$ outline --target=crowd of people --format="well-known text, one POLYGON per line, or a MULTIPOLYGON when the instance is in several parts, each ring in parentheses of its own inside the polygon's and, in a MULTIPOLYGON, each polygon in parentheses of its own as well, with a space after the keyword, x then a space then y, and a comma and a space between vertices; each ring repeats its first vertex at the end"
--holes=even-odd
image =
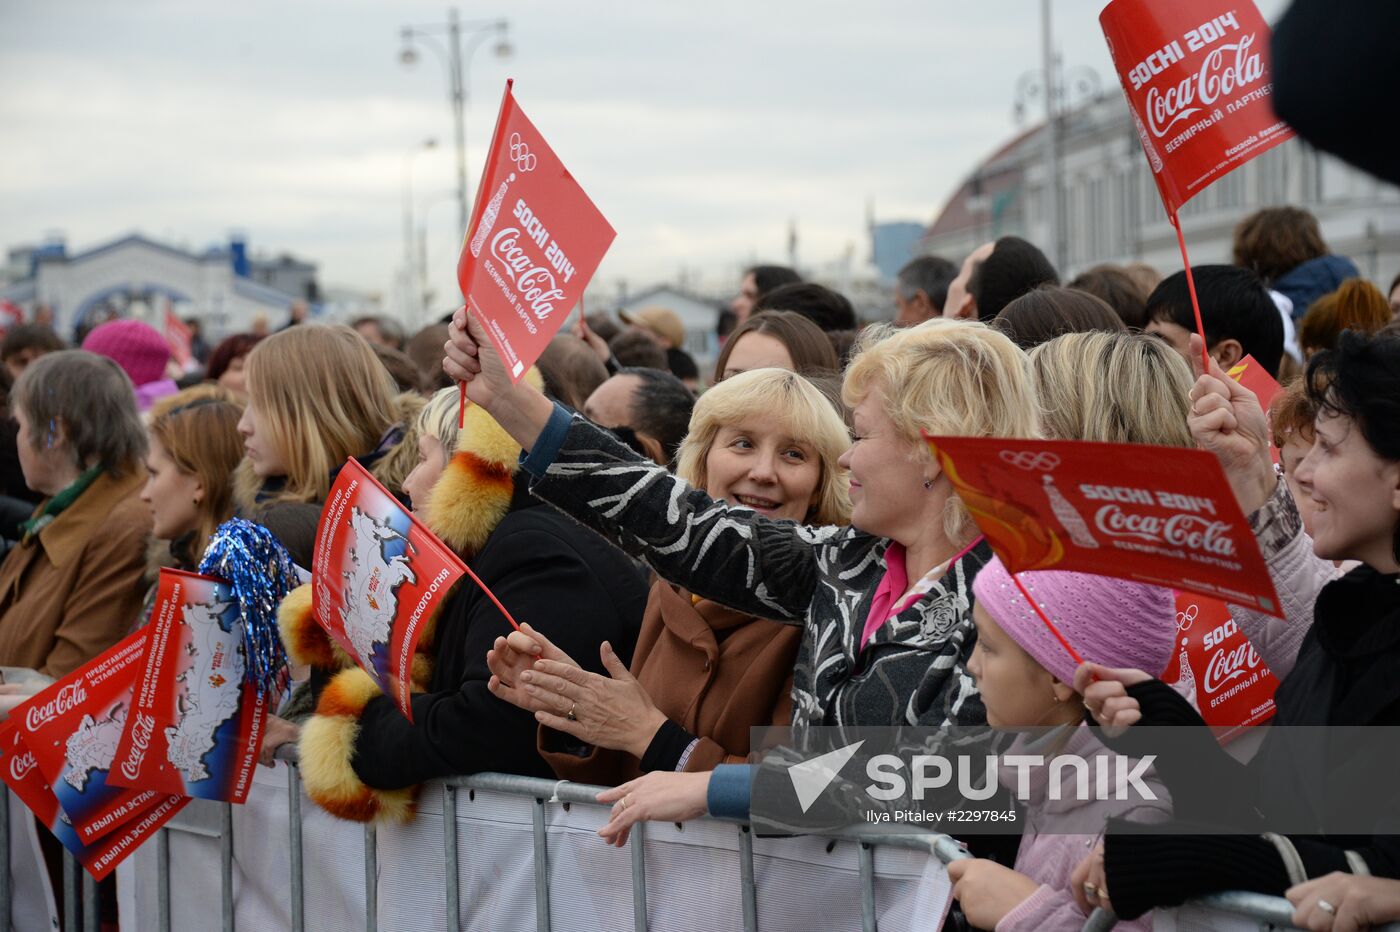
MULTIPOLYGON (((1132 814, 1088 804, 1073 835, 1035 828, 1062 795, 1042 773, 1018 834, 967 840, 974 857, 949 865, 961 917, 976 929, 1077 929, 1097 906, 1148 929, 1151 910, 1230 888, 1289 896, 1307 928, 1349 929, 1400 917, 1400 843, 1385 828, 1396 800, 1380 801, 1373 835, 1269 833, 1270 783, 1300 765, 1268 737, 1243 764, 1220 748, 1190 697, 1163 683, 1177 635, 1170 591, 1058 570, 1022 573, 1033 607, 978 529, 921 434, 1083 440, 1200 448, 1217 455, 1267 563, 1285 619, 1232 607, 1233 617, 1278 678, 1276 725, 1400 724, 1400 277, 1385 294, 1327 248, 1311 215, 1281 207, 1257 212, 1238 226, 1233 263, 1192 268, 1205 334, 1201 345, 1184 271, 1162 277, 1145 265, 1091 267, 1067 282, 1034 243, 1005 236, 960 258, 918 257, 898 273, 892 324, 863 323, 845 296, 776 265, 747 269, 717 323, 723 346, 711 372, 695 365, 679 317, 665 308, 585 316, 554 338, 530 376, 516 385, 465 311, 411 336, 383 317, 334 326, 296 319, 272 334, 238 333, 200 350, 200 369, 180 372, 161 333, 135 319, 104 322, 73 348, 42 324, 17 325, 0 343, 10 415, 0 441, 0 664, 63 677, 147 621, 160 566, 194 570, 219 525, 235 515, 266 526, 297 565, 309 569, 320 508, 346 459, 353 456, 467 563, 521 625, 517 631, 476 585, 459 586, 428 624, 413 662, 413 720, 317 628, 304 588, 282 602, 281 631, 296 683, 268 726, 262 756, 295 741, 309 797, 342 819, 408 821, 423 781, 488 770, 601 784, 611 811, 601 841, 622 845, 637 821, 749 816, 754 766, 751 727, 992 726, 1016 754, 1030 728, 1053 728, 1049 746, 1066 753, 1107 746, 1139 759, 1152 752, 1142 726, 1168 723, 1200 732, 1191 756, 1159 759, 1149 777, 1163 802, 1132 814), (1248 355, 1285 387, 1269 410, 1226 373, 1248 355), (1038 618, 1049 615, 1087 661, 1077 666, 1038 618), (1223 789, 1213 802, 1186 788, 1203 770, 1223 789), (1237 833, 1189 832, 1191 825, 1238 825, 1237 833), (458 423, 458 381, 471 403, 458 423)), ((34 687, 0 684, 0 712, 15 707, 34 687)))

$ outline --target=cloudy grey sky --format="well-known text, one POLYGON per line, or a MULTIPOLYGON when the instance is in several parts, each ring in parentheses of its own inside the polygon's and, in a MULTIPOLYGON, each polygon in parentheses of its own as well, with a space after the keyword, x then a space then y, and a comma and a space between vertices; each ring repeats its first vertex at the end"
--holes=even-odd
MULTIPOLYGON (((1029 0, 869 0, 857 5, 796 0, 635 3, 501 2, 461 7, 464 19, 508 17, 515 54, 503 63, 483 48, 471 64, 467 129, 470 185, 474 190, 505 78, 512 76, 523 107, 620 233, 598 274, 606 286, 624 278, 634 288, 687 271, 704 282, 724 283, 747 261, 785 256, 788 222, 796 219, 803 263, 833 261, 850 245, 864 258, 866 204, 873 201, 877 218, 930 221, 971 166, 1017 130, 1011 109, 1019 77, 1039 63, 1039 4, 1029 0)), ((457 247, 450 116, 444 67, 428 52, 412 70, 398 63, 400 25, 444 21, 446 4, 379 0, 295 0, 210 3, 203 0, 6 0, 0 17, 0 246, 34 241, 48 231, 63 231, 71 248, 85 248, 134 229, 197 249, 244 229, 256 249, 294 252, 320 263, 322 283, 388 293, 402 260, 402 167, 405 153, 430 136, 441 144, 413 160, 417 213, 427 206, 431 279, 441 295, 452 287, 457 247)), ((1102 0, 1055 0, 1054 28, 1067 65, 1090 65, 1117 94, 1097 20, 1102 0)))

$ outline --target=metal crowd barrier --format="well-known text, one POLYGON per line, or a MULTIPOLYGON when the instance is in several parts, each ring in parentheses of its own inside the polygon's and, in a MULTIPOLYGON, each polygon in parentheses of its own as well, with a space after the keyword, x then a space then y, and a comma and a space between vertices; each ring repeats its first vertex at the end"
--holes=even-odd
MULTIPOLYGON (((448 930, 460 930, 460 910, 456 806, 460 789, 490 791, 532 799, 533 847, 537 930, 551 932, 549 858, 544 807, 551 804, 576 804, 606 807, 595 800, 601 787, 504 774, 486 773, 443 781, 443 851, 446 868, 444 903, 448 930)), ((951 836, 929 833, 910 833, 884 826, 866 826, 825 834, 821 838, 858 842, 862 930, 869 932, 878 929, 874 885, 874 849, 881 846, 909 849, 933 855, 944 864, 971 856, 951 836)), ((170 862, 170 832, 180 832, 218 839, 221 853, 221 928, 227 932, 235 930, 233 883, 234 856, 232 806, 223 803, 219 831, 172 823, 156 833, 158 930, 171 931, 170 862)), ((1292 906, 1283 898, 1232 890, 1188 903, 1230 917, 1255 921, 1259 929, 1292 929, 1292 906)), ((97 932, 100 918, 97 885, 68 852, 63 853, 63 932, 97 932)), ((288 793, 291 929, 302 932, 306 927, 301 826, 301 786, 295 761, 279 754, 288 764, 288 793)), ((741 905, 745 932, 758 930, 752 830, 746 822, 733 821, 739 842, 741 905)), ((633 888, 633 925, 640 932, 647 929, 646 865, 643 844, 645 823, 638 823, 632 830, 629 846, 633 888)), ((364 827, 365 932, 377 932, 377 840, 373 824, 364 827)), ((0 915, 11 928, 11 893, 9 804, 0 805, 0 915)), ((1117 919, 1100 908, 1086 921, 1084 932, 1112 929, 1117 919)), ((1400 932, 1400 922, 1377 928, 1385 932, 1400 932)))

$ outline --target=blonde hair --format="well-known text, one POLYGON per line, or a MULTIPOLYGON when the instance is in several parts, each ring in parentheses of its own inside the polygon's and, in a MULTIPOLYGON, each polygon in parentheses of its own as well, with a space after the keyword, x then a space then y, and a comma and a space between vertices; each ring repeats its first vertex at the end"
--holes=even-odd
MULTIPOLYGON (((874 391, 881 392, 884 412, 907 442, 913 459, 931 460, 931 454, 920 436, 921 429, 933 435, 1020 438, 1033 438, 1040 435, 1039 411, 1025 354, 1008 338, 985 324, 975 321, 935 318, 903 330, 885 324, 866 328, 843 382, 843 400, 854 409, 874 391)), ((944 518, 946 534, 954 541, 967 539, 972 521, 959 497, 950 496, 944 518)))
POLYGON ((1147 334, 1095 332, 1067 334, 1034 348, 1029 355, 1032 377, 1041 405, 1045 434, 1050 438, 1185 447, 1195 447, 1187 422, 1193 378, 1188 364, 1162 340, 1147 334))
POLYGON ((374 466, 373 473, 386 487, 395 492, 402 490, 402 484, 417 463, 418 451, 418 418, 427 401, 416 390, 399 393, 393 400, 395 423, 403 428, 403 436, 374 466))
MULTIPOLYGON (((260 411, 260 425, 276 446, 287 469, 283 486, 267 502, 321 502, 329 492, 331 471, 341 466, 349 456, 361 456, 375 450, 396 419, 394 400, 396 389, 390 374, 361 336, 347 326, 302 325, 278 332, 259 342, 247 355, 246 365, 249 405, 260 411)), ((255 497, 259 482, 246 461, 239 467, 238 492, 239 504, 249 505, 255 497)), ((383 461, 371 471, 382 481, 383 461)))
POLYGON ((814 524, 844 524, 849 521, 850 505, 845 471, 837 462, 850 444, 843 418, 815 386, 798 374, 783 369, 765 368, 740 373, 708 389, 695 404, 687 433, 678 450, 676 474, 692 486, 703 489, 707 484, 707 458, 720 429, 756 416, 777 415, 794 440, 812 446, 822 469, 815 500, 805 520, 814 524))
POLYGON ((415 424, 416 435, 426 435, 434 437, 442 444, 445 458, 450 459, 456 449, 459 432, 459 411, 460 393, 457 386, 441 389, 434 393, 419 412, 415 424))
POLYGON ((237 428, 243 409, 228 391, 216 385, 199 385, 160 400, 152 408, 148 430, 151 440, 158 444, 182 474, 196 476, 202 484, 204 496, 197 504, 198 520, 189 552, 197 561, 217 527, 234 515, 233 474, 243 456, 243 444, 237 428))

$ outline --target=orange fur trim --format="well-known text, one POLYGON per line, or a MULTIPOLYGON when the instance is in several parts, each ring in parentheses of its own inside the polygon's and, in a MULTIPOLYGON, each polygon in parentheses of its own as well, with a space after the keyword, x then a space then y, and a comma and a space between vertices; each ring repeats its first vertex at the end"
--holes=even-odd
POLYGON ((355 821, 405 822, 413 818, 419 787, 396 790, 380 790, 368 786, 356 775, 351 764, 359 731, 359 718, 368 702, 381 694, 368 674, 357 668, 340 672, 324 689, 315 714, 303 727, 299 743, 301 776, 308 795, 317 805, 340 818, 355 821))

